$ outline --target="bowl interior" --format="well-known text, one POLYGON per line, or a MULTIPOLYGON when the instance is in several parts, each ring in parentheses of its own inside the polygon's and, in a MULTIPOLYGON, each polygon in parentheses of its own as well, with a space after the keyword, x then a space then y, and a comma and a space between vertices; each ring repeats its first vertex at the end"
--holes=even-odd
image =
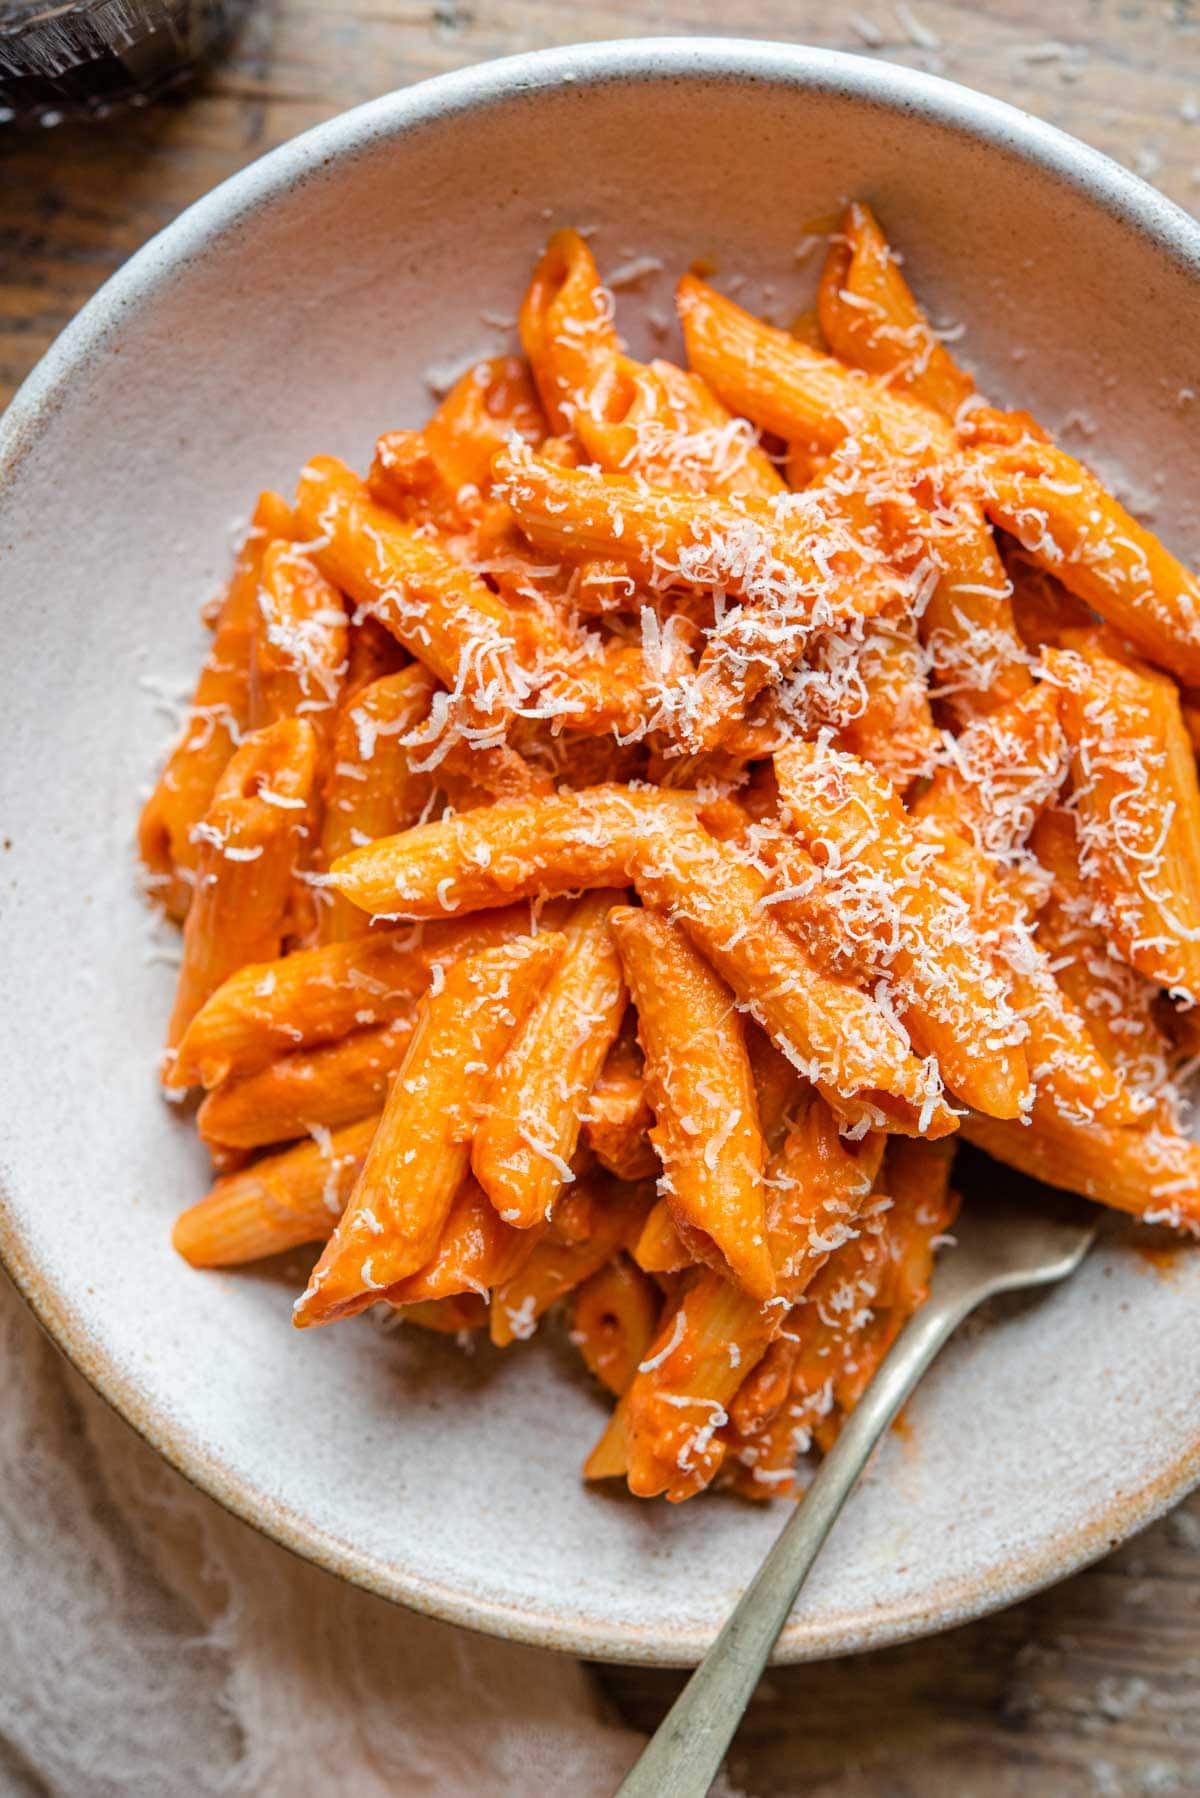
MULTIPOLYGON (((587 228, 602 267, 635 277, 617 291, 619 321, 637 352, 673 352, 672 278, 700 255, 744 301, 785 322, 808 302, 819 260, 806 240, 849 195, 873 202, 938 322, 966 327, 958 348, 996 400, 1028 405, 1101 466, 1183 554, 1200 552, 1191 476, 1197 356, 1195 235, 1164 201, 1040 126, 943 83, 846 58, 759 46, 633 44, 551 55, 457 76, 349 115, 241 177, 178 223, 95 302, 12 410, 3 439, 0 727, 5 761, 0 952, 8 1027, 0 1079, 4 1255, 44 1319, 104 1391, 190 1475, 289 1544, 382 1592, 499 1632, 616 1658, 688 1662, 704 1647, 779 1525, 780 1512, 717 1499, 672 1509, 583 1488, 576 1472, 605 1412, 555 1333, 503 1354, 360 1323, 299 1336, 288 1326, 292 1288, 274 1273, 195 1274, 170 1251, 169 1222, 206 1184, 191 1129, 158 1101, 154 1069, 173 979, 135 889, 132 831, 137 806, 204 649, 196 608, 224 574, 233 530, 263 484, 288 489, 307 454, 331 450, 363 468, 378 431, 421 421, 445 377, 474 356, 507 347, 524 278, 551 226, 587 228)), ((780 1648, 786 1658, 833 1652, 961 1619, 1064 1571, 1166 1503, 1199 1470, 1200 1258, 1183 1255, 1167 1277, 1120 1242, 1097 1253, 1070 1286, 965 1332, 919 1390, 907 1434, 889 1438, 844 1516, 780 1648)))

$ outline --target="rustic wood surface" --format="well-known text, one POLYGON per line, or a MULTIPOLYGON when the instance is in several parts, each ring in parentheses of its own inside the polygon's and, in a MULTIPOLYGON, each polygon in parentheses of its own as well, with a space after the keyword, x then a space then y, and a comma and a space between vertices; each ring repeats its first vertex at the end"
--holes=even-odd
MULTIPOLYGON (((915 0, 909 5, 853 0, 850 8, 820 0, 441 0, 282 0, 257 8, 229 59, 189 96, 111 124, 0 136, 0 404, 4 403, 48 343, 109 273, 193 199, 261 153, 347 106, 428 75, 508 52, 595 38, 713 31, 768 36, 860 51, 939 72, 1024 106, 1114 155, 1187 208, 1200 207, 1200 5, 1194 0, 990 0, 915 0)), ((852 1660, 772 1672, 757 1694, 728 1767, 733 1787, 752 1798, 1112 1798, 1200 1793, 1200 1499, 1194 1499, 1096 1567, 1005 1613, 932 1640, 852 1660)), ((626 1721, 652 1728, 679 1686, 679 1675, 597 1668, 599 1682, 626 1721)))

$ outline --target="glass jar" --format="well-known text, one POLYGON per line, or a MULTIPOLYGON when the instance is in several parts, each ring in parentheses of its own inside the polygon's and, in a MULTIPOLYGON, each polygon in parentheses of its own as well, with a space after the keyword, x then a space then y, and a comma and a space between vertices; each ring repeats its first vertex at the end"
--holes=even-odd
POLYGON ((142 103, 189 75, 225 42, 249 0, 56 0, 0 0, 0 122, 33 122, 50 126, 69 116, 102 115, 122 105, 142 103))

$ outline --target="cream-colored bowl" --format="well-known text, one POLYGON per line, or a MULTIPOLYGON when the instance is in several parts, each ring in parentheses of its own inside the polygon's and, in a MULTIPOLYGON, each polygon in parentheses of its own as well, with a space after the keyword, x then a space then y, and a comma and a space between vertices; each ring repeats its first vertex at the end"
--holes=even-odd
MULTIPOLYGON (((206 1184, 193 1133, 158 1100, 154 1067, 173 982, 136 892, 131 828, 165 740, 158 692, 186 688, 203 651, 197 607, 226 569, 232 530, 263 483, 287 489, 310 452, 332 451, 363 467, 377 432, 423 418, 437 373, 504 345, 529 265, 552 225, 587 227, 602 266, 661 261, 617 297, 636 349, 663 347, 674 274, 703 254, 747 301, 789 318, 811 292, 808 226, 855 194, 877 206, 938 322, 966 324, 959 349, 997 400, 1027 404, 1116 476, 1184 555, 1200 553, 1193 503, 1200 358, 1200 229, 1158 195, 1097 155, 1018 112, 952 85, 883 64, 769 43, 632 41, 537 55, 473 69, 383 99, 323 126, 250 168, 186 213, 106 285, 31 377, 0 429, 0 839, 0 1233, 7 1266, 56 1340, 121 1412, 178 1467, 235 1511, 302 1554, 376 1591, 460 1623, 604 1658, 689 1663, 704 1649, 780 1523, 780 1512, 715 1497, 675 1509, 581 1486, 577 1470, 605 1408, 554 1332, 502 1354, 360 1323, 302 1335, 290 1329, 290 1290, 274 1276, 192 1272, 170 1250, 170 1221, 206 1184)), ((1068 1287, 971 1330, 940 1362, 846 1511, 779 1649, 784 1660, 868 1647, 963 1620, 1064 1574, 1149 1519, 1200 1476, 1200 1257, 1185 1254, 1165 1277, 1127 1243, 1100 1251, 1068 1287)))

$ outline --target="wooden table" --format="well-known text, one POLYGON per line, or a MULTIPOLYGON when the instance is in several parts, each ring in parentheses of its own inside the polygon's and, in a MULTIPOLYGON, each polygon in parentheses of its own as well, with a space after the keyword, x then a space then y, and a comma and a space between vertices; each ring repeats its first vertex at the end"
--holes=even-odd
MULTIPOLYGON (((388 5, 385 0, 276 0, 257 11, 230 60, 191 98, 99 128, 68 128, 0 141, 0 404, 100 281, 184 206, 254 157, 343 108, 416 79, 500 54, 558 43, 653 33, 742 32, 860 51, 940 72, 1019 104, 1115 155, 1184 206, 1200 206, 1200 3, 1196 0, 990 0, 915 0, 908 6, 857 0, 857 11, 811 0, 463 0, 388 5)), ((927 1642, 821 1666, 775 1671, 762 1683, 730 1761, 732 1781, 752 1798, 1044 1798, 1117 1798, 1200 1793, 1200 1497, 1091 1570, 1010 1611, 927 1642)), ((597 1679, 626 1721, 651 1728, 679 1686, 679 1675, 598 1668, 597 1679)))

